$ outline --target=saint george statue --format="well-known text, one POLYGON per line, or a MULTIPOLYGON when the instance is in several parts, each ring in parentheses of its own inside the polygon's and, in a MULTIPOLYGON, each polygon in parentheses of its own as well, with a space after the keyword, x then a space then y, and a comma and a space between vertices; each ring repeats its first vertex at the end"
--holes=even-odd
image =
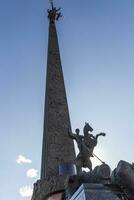
POLYGON ((89 130, 91 133, 93 130, 91 126, 87 123, 85 123, 84 130, 83 129, 84 135, 80 135, 80 130, 78 129, 75 130, 76 133, 72 133, 69 129, 68 132, 70 137, 76 141, 78 146, 79 152, 79 153, 76 158, 75 163, 77 167, 78 173, 78 174, 82 172, 82 168, 88 168, 91 172, 92 170, 92 163, 90 159, 90 157, 92 157, 94 156, 93 152, 94 148, 97 144, 97 140, 99 136, 103 136, 107 135, 104 133, 100 133, 95 136, 90 133, 89 134, 89 130))

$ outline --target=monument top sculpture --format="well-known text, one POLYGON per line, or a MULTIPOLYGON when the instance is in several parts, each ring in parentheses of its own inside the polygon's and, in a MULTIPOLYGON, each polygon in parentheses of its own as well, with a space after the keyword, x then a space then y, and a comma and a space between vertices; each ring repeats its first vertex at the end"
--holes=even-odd
POLYGON ((58 8, 58 10, 55 6, 54 8, 53 1, 50 2, 51 6, 51 9, 46 10, 48 11, 48 17, 51 23, 54 23, 56 19, 58 21, 61 16, 62 18, 61 12, 58 12, 62 9, 58 8))

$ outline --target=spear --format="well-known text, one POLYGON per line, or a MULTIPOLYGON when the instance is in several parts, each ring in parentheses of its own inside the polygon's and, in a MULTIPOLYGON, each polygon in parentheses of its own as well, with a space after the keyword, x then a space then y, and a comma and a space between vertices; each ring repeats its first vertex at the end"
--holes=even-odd
POLYGON ((53 0, 49 0, 49 2, 53 10, 53 0))

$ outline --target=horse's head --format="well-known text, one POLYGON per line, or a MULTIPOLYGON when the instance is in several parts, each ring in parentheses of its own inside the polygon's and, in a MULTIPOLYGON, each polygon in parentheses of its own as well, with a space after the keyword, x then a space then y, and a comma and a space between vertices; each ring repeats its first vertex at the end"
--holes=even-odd
POLYGON ((87 135, 89 131, 92 132, 93 130, 93 128, 89 125, 90 124, 86 122, 83 130, 85 136, 86 133, 87 135))

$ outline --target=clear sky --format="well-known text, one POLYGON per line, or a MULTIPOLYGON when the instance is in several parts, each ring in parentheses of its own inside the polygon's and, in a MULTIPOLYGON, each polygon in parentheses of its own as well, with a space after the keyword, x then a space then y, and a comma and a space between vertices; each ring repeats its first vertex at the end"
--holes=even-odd
MULTIPOLYGON (((62 62, 72 125, 73 130, 78 127, 82 131, 85 121, 89 122, 94 128, 94 134, 104 130, 107 134, 106 138, 101 138, 95 152, 98 156, 112 167, 112 170, 116 166, 119 160, 123 159, 130 162, 134 161, 133 147, 134 139, 134 1, 132 0, 67 0, 56 0, 56 5, 62 7, 63 17, 57 25, 62 62)), ((42 138, 43 116, 46 64, 47 60, 48 21, 46 11, 49 3, 45 0, 0 0, 0 101, 0 151, 1 155, 0 174, 1 181, 0 194, 2 200, 20 200, 25 199, 30 200, 29 194, 31 190, 30 185, 39 178, 42 138)), ((99 164, 94 157, 94 164, 99 164)))

